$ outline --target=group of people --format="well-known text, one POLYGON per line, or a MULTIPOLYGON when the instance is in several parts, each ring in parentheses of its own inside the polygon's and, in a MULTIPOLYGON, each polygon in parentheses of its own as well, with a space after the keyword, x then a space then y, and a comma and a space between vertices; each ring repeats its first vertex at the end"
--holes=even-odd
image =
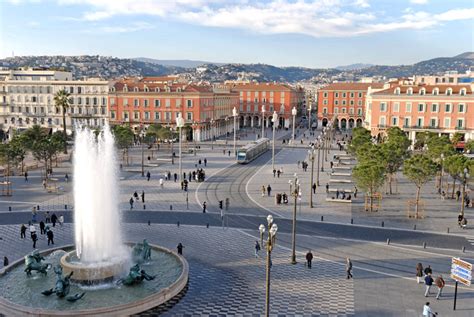
POLYGON ((281 169, 276 170, 278 169, 273 169, 273 177, 277 176, 279 179, 280 175, 284 174, 283 173, 283 168, 279 168, 281 169))
MULTIPOLYGON (((45 212, 44 222, 42 219, 39 223, 40 233, 42 235, 46 235, 48 247, 50 244, 54 245, 54 233, 50 228, 49 224, 50 222, 54 228, 58 222, 61 227, 64 222, 64 215, 57 216, 54 212, 50 217, 49 212, 45 212)), ((33 248, 35 250, 37 241, 39 240, 35 225, 33 221, 28 222, 28 227, 22 224, 20 228, 20 238, 25 240, 26 236, 26 231, 29 230, 31 239, 33 243, 33 248)), ((36 209, 35 211, 35 217, 36 215, 36 209)))
POLYGON ((418 263, 416 266, 416 273, 417 283, 421 283, 423 281, 425 285, 425 290, 424 297, 429 297, 431 288, 435 284, 438 289, 438 293, 437 291, 436 299, 440 298, 442 291, 445 285, 445 282, 441 274, 435 278, 437 279, 433 279, 432 274, 433 274, 431 266, 429 265, 424 269, 422 263, 418 263))
POLYGON ((130 209, 133 209, 134 207, 134 203, 139 201, 141 197, 142 204, 145 204, 145 193, 143 189, 142 192, 139 197, 139 195, 137 191, 135 191, 129 201, 130 207, 130 209))

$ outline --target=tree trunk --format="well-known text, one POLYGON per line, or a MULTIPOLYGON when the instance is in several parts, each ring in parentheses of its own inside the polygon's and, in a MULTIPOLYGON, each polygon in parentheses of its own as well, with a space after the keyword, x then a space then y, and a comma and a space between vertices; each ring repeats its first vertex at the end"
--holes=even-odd
POLYGON ((417 187, 416 199, 415 206, 415 218, 418 219, 419 215, 419 203, 421 187, 417 187))
POLYGON ((453 178, 453 186, 451 199, 454 199, 455 189, 456 180, 457 179, 453 178))
POLYGON ((442 178, 442 171, 439 172, 438 187, 437 185, 438 189, 438 193, 441 194, 441 190, 442 190, 441 186, 442 186, 441 182, 442 178))
POLYGON ((67 140, 66 123, 66 109, 67 108, 63 107, 63 126, 64 142, 64 154, 67 154, 67 140))
POLYGON ((389 174, 389 192, 391 196, 392 194, 392 174, 389 174))

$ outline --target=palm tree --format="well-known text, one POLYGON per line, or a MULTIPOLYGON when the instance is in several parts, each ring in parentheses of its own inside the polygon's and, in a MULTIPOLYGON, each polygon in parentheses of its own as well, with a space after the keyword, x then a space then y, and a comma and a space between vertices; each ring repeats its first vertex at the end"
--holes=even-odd
POLYGON ((67 142, 66 121, 66 114, 67 110, 69 107, 69 100, 70 94, 65 90, 63 89, 58 91, 55 95, 54 100, 57 107, 61 107, 62 109, 63 126, 64 144, 64 153, 67 154, 67 142))

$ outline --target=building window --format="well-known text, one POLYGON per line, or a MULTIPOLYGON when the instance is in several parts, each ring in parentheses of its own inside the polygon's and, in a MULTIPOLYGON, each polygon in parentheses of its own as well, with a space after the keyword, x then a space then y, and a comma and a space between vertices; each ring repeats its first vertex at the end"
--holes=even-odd
POLYGON ((464 128, 464 119, 457 119, 457 126, 455 127, 460 128, 464 128))
POLYGON ((138 99, 134 99, 134 107, 138 107, 139 105, 139 100, 138 99))
POLYGON ((444 121, 444 127, 446 128, 450 128, 451 124, 451 119, 449 118, 445 118, 444 121))
POLYGON ((139 120, 140 118, 140 112, 136 111, 134 111, 134 118, 135 120, 139 120))
POLYGON ((401 94, 400 93, 400 88, 398 87, 394 90, 394 94, 397 95, 401 94))
POLYGON ((339 93, 337 91, 335 94, 335 98, 338 98, 339 97, 339 93))
POLYGON ((346 108, 342 108, 342 113, 345 114, 346 112, 346 108))
POLYGON ((464 88, 463 87, 460 91, 460 95, 463 96, 467 95, 466 94, 466 89, 464 88))
POLYGON ((354 100, 350 100, 350 105, 354 105, 354 100))
POLYGON ((460 113, 464 113, 465 111, 465 105, 463 104, 458 104, 458 112, 460 113))
POLYGON ((430 121, 430 127, 435 128, 437 127, 437 119, 435 118, 431 118, 430 121))
POLYGON ((357 114, 360 116, 362 116, 362 108, 358 108, 357 110, 357 114))
POLYGON ((328 100, 326 99, 323 100, 323 105, 327 105, 328 104, 328 100))
POLYGON ((328 97, 328 93, 326 92, 324 92, 323 95, 324 98, 327 98, 328 97))
POLYGON ((387 109, 387 104, 385 102, 381 102, 380 105, 380 110, 381 112, 385 112, 387 109))
POLYGON ((154 119, 156 120, 160 120, 160 112, 154 112, 154 119))
POLYGON ((446 95, 449 95, 447 96, 452 95, 452 89, 450 88, 449 87, 446 91, 446 95))
POLYGON ((386 125, 386 120, 385 116, 381 116, 379 120, 379 125, 383 127, 386 125))
POLYGON ((362 100, 358 100, 358 106, 362 106, 362 100))
POLYGON ((418 106, 418 112, 424 112, 425 105, 421 103, 419 103, 418 106))
POLYGON ((170 99, 166 99, 165 102, 165 107, 168 108, 170 107, 171 103, 170 99))
POLYGON ((363 96, 362 92, 359 92, 358 95, 359 98, 362 98, 362 94, 363 96))
POLYGON ((146 98, 144 101, 144 107, 148 107, 149 106, 149 102, 146 98))
POLYGON ((350 94, 351 99, 352 98, 354 98, 354 93, 352 91, 350 94))
POLYGON ((193 107, 193 100, 189 99, 187 99, 186 102, 187 108, 189 108, 193 107))
POLYGON ((339 103, 338 100, 335 100, 334 103, 336 105, 340 104, 339 103))
POLYGON ((346 105, 346 100, 342 100, 342 105, 346 105))
POLYGON ((334 108, 334 112, 335 114, 339 113, 339 109, 338 108, 334 108))
POLYGON ((129 119, 129 113, 128 112, 124 112, 123 114, 124 120, 128 121, 129 119))
POLYGON ((395 112, 399 112, 399 106, 400 106, 399 102, 395 102, 393 105, 393 111, 395 112))
POLYGON ((112 106, 115 105, 115 98, 110 98, 110 103, 112 106))
POLYGON ((410 123, 411 119, 412 118, 406 117, 404 120, 404 127, 410 127, 411 121, 410 123))
POLYGON ((349 114, 353 115, 354 113, 354 108, 349 108, 349 114))
POLYGON ((193 120, 193 114, 194 113, 190 112, 185 113, 187 114, 187 120, 193 120))
POLYGON ((426 91, 425 88, 421 88, 419 92, 420 95, 425 95, 426 91))
POLYGON ((398 117, 392 117, 392 125, 394 126, 398 126, 398 117))
POLYGON ((436 113, 438 112, 438 104, 433 103, 431 107, 431 112, 436 113))
POLYGON ((156 99, 154 101, 154 106, 156 107, 160 107, 161 103, 160 105, 160 100, 156 99))
POLYGON ((417 127, 423 127, 423 118, 421 117, 420 116, 417 120, 417 127))
POLYGON ((439 89, 438 88, 434 88, 432 94, 435 95, 439 95, 439 89))
POLYGON ((144 111, 144 118, 145 120, 149 120, 150 118, 150 114, 147 110, 145 113, 144 111))
POLYGON ((327 114, 328 108, 323 108, 323 114, 327 114))
POLYGON ((407 95, 412 95, 413 94, 413 90, 411 87, 407 89, 407 95))
POLYGON ((111 115, 110 113, 111 119, 116 119, 116 116, 115 111, 111 111, 111 115))
POLYGON ((445 104, 445 111, 446 113, 450 113, 451 111, 451 104, 447 104, 449 103, 445 104))
POLYGON ((166 121, 170 121, 171 119, 171 112, 165 112, 165 119, 166 121))

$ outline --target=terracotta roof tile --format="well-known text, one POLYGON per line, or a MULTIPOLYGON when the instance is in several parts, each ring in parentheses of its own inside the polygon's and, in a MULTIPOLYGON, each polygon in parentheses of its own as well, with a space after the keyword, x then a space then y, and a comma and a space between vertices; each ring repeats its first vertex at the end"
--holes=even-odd
POLYGON ((390 88, 386 89, 373 93, 373 95, 395 95, 395 90, 400 87, 400 94, 407 94, 408 89, 411 88, 413 95, 419 95, 421 89, 425 88, 425 95, 432 95, 434 91, 437 87, 439 95, 446 95, 446 92, 450 87, 453 95, 459 95, 460 91, 464 88, 466 90, 466 94, 473 94, 471 86, 467 84, 466 85, 452 84, 440 84, 436 85, 395 85, 390 88))
POLYGON ((296 89, 288 85, 279 83, 243 83, 241 84, 234 84, 231 86, 232 90, 239 91, 297 91, 296 89))
POLYGON ((339 83, 332 83, 320 89, 320 91, 333 90, 348 90, 346 91, 354 90, 358 90, 365 91, 370 87, 374 88, 375 89, 379 89, 383 88, 384 84, 385 83, 367 83, 345 82, 341 82, 339 83))

